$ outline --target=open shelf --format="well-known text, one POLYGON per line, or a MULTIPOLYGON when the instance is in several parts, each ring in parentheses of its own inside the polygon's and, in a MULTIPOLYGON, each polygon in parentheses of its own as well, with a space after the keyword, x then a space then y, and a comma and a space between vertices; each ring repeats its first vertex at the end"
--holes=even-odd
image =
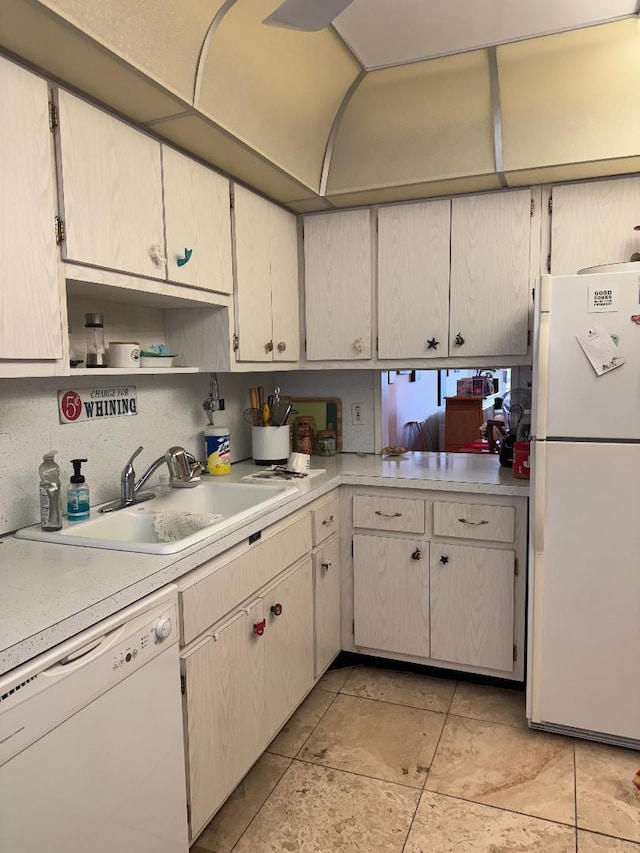
POLYGON ((206 372, 197 367, 146 368, 110 368, 71 368, 70 375, 94 376, 102 376, 125 375, 130 376, 156 374, 186 374, 206 372))

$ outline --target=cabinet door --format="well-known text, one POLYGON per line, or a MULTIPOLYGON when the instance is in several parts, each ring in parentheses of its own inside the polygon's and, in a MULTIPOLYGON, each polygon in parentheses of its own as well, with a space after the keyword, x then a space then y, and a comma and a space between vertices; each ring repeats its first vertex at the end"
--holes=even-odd
POLYGON ((195 837, 245 774, 264 747, 264 724, 262 710, 265 636, 258 636, 254 631, 254 625, 263 619, 263 601, 259 600, 245 610, 240 611, 202 642, 184 655, 183 668, 186 681, 186 722, 188 742, 189 795, 191 819, 191 838, 195 837))
POLYGON ((429 543, 421 540, 397 539, 392 537, 357 535, 353 537, 354 555, 354 633, 356 646, 425 657, 429 657, 429 543))
POLYGON ((270 265, 270 202, 236 184, 234 192, 236 275, 236 332, 238 336, 237 358, 241 361, 263 362, 272 360, 272 319, 270 265))
POLYGON ((314 680, 312 562, 308 556, 305 561, 291 571, 264 595, 264 609, 266 621, 265 648, 264 716, 267 739, 271 738, 291 714, 311 687, 314 680))
POLYGON ((271 237, 270 247, 271 267, 272 318, 273 360, 278 361, 298 361, 300 354, 300 337, 297 224, 295 216, 273 204, 270 209, 271 237))
POLYGON ((2 259, 0 286, 0 358, 20 360, 62 359, 60 296, 54 228, 55 213, 54 172, 48 112, 48 89, 45 81, 0 57, 0 149, 2 153, 0 164, 0 209, 3 225, 0 231, 0 248, 2 259))
POLYGON ((369 209, 304 217, 304 232, 307 360, 355 359, 371 359, 372 246, 371 217, 369 209))
POLYGON ((632 229, 640 223, 640 176, 614 180, 598 181, 554 187, 553 191, 551 265, 551 271, 554 275, 575 274, 580 269, 595 265, 630 261, 632 253, 640 252, 640 235, 632 229))
POLYGON ((379 208, 378 215, 378 354, 380 358, 431 358, 448 356, 450 244, 450 223, 451 201, 444 200, 379 208))
POLYGON ((227 294, 232 293, 231 230, 229 180, 169 147, 162 145, 162 159, 167 266, 167 273, 169 280, 227 294), (187 257, 187 249, 192 252, 185 264, 179 265, 178 261, 187 257))
POLYGON ((62 245, 65 257, 69 260, 156 278, 165 278, 160 144, 132 127, 64 91, 58 93, 59 107, 59 136, 66 240, 62 245))
POLYGON ((315 641, 315 677, 318 678, 327 668, 341 650, 340 547, 339 538, 335 537, 329 543, 318 549, 313 558, 314 568, 314 619, 315 641))
POLYGON ((490 355, 504 356, 527 354, 528 311, 531 304, 531 286, 529 274, 531 211, 531 194, 528 190, 454 198, 452 206, 449 355, 459 357, 490 355))
POLYGON ((514 551, 431 543, 430 554, 431 602, 431 655, 434 659, 505 671, 513 670, 514 571, 515 557, 514 551))

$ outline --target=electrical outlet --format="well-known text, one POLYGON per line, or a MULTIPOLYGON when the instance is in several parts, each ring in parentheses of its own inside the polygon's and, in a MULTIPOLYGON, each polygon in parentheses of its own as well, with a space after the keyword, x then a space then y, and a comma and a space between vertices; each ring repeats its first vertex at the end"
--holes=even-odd
POLYGON ((352 404, 352 425, 362 425, 364 422, 364 417, 363 408, 361 404, 352 404))

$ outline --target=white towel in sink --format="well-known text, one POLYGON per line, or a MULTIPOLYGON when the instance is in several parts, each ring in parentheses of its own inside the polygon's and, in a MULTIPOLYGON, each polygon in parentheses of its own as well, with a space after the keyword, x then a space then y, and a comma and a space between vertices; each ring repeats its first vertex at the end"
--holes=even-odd
POLYGON ((215 523, 224 517, 220 514, 202 513, 171 511, 160 511, 155 514, 154 529, 162 541, 176 541, 201 530, 215 523))

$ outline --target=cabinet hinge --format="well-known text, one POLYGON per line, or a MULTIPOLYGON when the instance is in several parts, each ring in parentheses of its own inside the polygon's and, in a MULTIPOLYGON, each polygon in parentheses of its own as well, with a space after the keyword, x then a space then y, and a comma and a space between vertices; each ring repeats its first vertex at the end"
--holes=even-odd
POLYGON ((377 335, 376 340, 376 354, 379 354, 379 338, 377 335))
POLYGON ((186 678, 184 674, 180 674, 180 680, 181 694, 185 696, 186 690, 186 678))
POLYGON ((527 346, 530 346, 531 344, 531 331, 529 328, 527 331, 527 346))
POLYGON ((237 352, 239 348, 239 339, 238 335, 234 333, 232 340, 232 344, 234 352, 237 352))
POLYGON ((548 254, 546 265, 548 274, 549 273, 551 272, 551 254, 548 254))
POLYGON ((515 557, 514 560, 514 574, 516 577, 519 576, 519 562, 517 557, 515 557))
POLYGON ((352 622, 352 632, 355 636, 355 619, 353 619, 352 622))
POLYGON ((50 100, 48 104, 49 114, 49 126, 52 133, 58 126, 59 120, 58 107, 50 100))
POLYGON ((64 222, 57 214, 54 218, 54 226, 55 240, 57 245, 61 245, 65 238, 65 233, 64 222))
POLYGON ((535 302, 535 288, 536 287, 532 288, 531 293, 532 297, 532 301, 535 302))
POLYGON ((190 806, 187 802, 186 808, 187 816, 187 822, 190 827, 191 824, 191 811, 190 806))
POLYGON ((351 555, 354 556, 354 544, 352 539, 351 548, 351 555))
POLYGON ((553 200, 552 196, 549 196, 548 203, 548 210, 549 214, 551 214, 553 209, 553 200))
POLYGON ((229 191, 230 207, 232 210, 235 206, 235 198, 233 190, 233 187, 230 185, 229 191))
POLYGON ((305 337, 304 342, 304 351, 306 354, 307 350, 307 340, 305 337))
POLYGON ((518 647, 515 643, 513 646, 513 662, 517 662, 518 658, 518 647))
POLYGON ((535 199, 533 198, 531 199, 530 210, 530 215, 533 216, 535 212, 535 199))

